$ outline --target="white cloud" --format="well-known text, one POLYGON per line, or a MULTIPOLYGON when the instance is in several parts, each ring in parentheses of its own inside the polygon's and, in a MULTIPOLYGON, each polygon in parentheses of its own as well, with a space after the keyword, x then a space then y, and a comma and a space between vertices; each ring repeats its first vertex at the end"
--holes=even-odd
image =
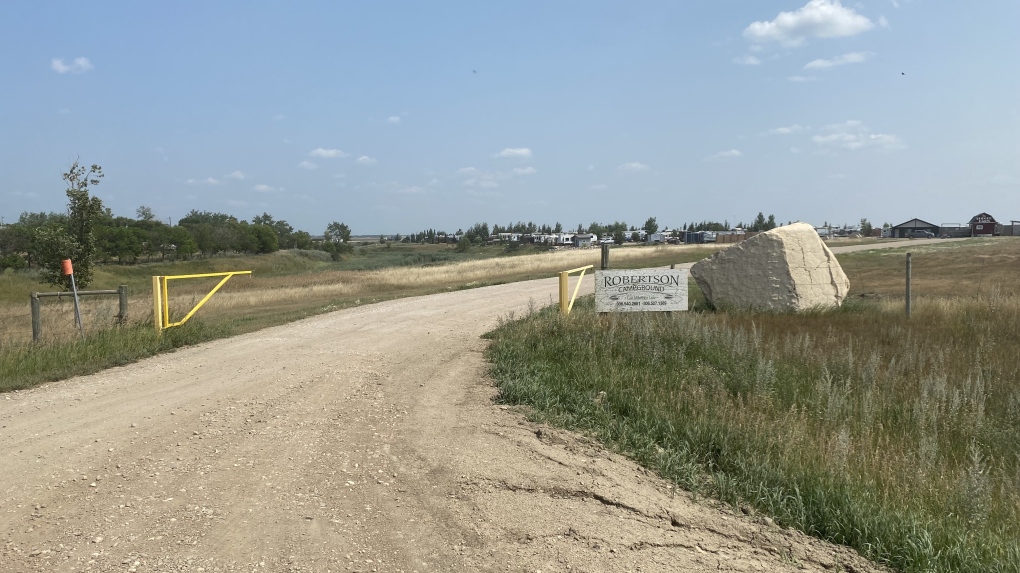
POLYGON ((71 74, 81 74, 93 69, 93 66, 87 58, 83 57, 79 57, 74 59, 72 63, 66 64, 62 58, 53 58, 51 61, 51 68, 59 74, 73 73, 71 74))
POLYGON ((761 60, 753 55, 744 55, 733 59, 733 63, 741 65, 757 66, 761 64, 761 60))
POLYGON ((736 149, 729 149, 714 154, 705 159, 708 161, 713 161, 730 159, 737 158, 744 156, 742 152, 736 149))
POLYGON ((496 191, 489 190, 487 191, 483 190, 469 189, 466 191, 469 195, 480 198, 498 197, 502 196, 502 194, 496 191))
POLYGON ((638 162, 629 162, 621 165, 617 167, 617 170, 627 172, 636 172, 645 171, 649 169, 648 165, 638 162))
POLYGON ((470 187, 491 188, 495 188, 500 187, 498 183, 489 179, 479 178, 471 178, 463 182, 463 185, 470 187))
POLYGON ((437 186, 441 184, 440 180, 436 178, 432 178, 428 183, 429 186, 437 186))
POLYGON ((754 42, 779 42, 788 46, 800 45, 808 38, 835 38, 853 36, 869 30, 875 26, 869 19, 842 5, 839 0, 809 0, 807 4, 794 12, 780 12, 772 21, 755 21, 742 32, 745 39, 754 42))
POLYGON ((788 81, 801 83, 802 82, 812 82, 817 80, 817 78, 810 76, 805 76, 795 75, 793 76, 788 76, 787 79, 788 81))
POLYGON ((209 176, 208 178, 200 180, 192 179, 187 179, 186 183, 190 185, 196 185, 200 184, 216 186, 222 183, 218 180, 209 176))
POLYGON ((363 155, 356 160, 356 163, 363 165, 373 165, 377 163, 376 159, 363 155))
POLYGON ((226 178, 234 179, 239 180, 243 180, 247 178, 246 174, 239 170, 235 170, 226 176, 226 178))
POLYGON ((305 160, 299 163, 297 167, 308 170, 314 170, 318 168, 317 164, 305 160))
POLYGON ((589 187, 590 190, 602 190, 607 189, 608 186, 605 184, 595 184, 590 186, 589 187))
POLYGON ((801 148, 797 147, 790 147, 789 151, 790 151, 791 154, 797 155, 801 154, 803 150, 801 148))
POLYGON ((309 156, 321 158, 344 158, 349 156, 349 154, 339 149, 325 149, 320 147, 313 150, 309 153, 309 156))
POLYGON ((419 195, 426 194, 430 191, 418 186, 412 186, 402 189, 398 189, 396 192, 400 194, 419 195))
POLYGON ((515 175, 531 175, 536 173, 538 171, 533 167, 529 166, 524 168, 515 168, 512 170, 515 175))
POLYGON ((465 167, 457 170, 457 174, 465 175, 469 175, 474 174, 479 172, 479 170, 473 167, 465 167))
POLYGON ((838 66, 854 63, 861 63, 865 61, 869 58, 870 54, 863 52, 852 52, 835 57, 831 59, 816 59, 804 65, 804 69, 827 69, 838 66))
POLYGON ((72 112, 68 109, 66 108, 62 108, 58 110, 58 114, 65 115, 69 114, 72 112))
POLYGON ((283 120, 285 116, 283 114, 279 114, 272 117, 273 122, 274 121, 281 121, 283 120))
POLYGON ((264 184, 258 184, 253 187, 255 191, 264 193, 275 192, 277 188, 264 184))
POLYGON ((906 146, 896 135, 880 133, 873 133, 869 127, 857 120, 850 120, 841 124, 826 126, 825 134, 813 136, 812 141, 823 150, 844 149, 854 151, 866 148, 875 148, 885 151, 905 150, 906 146))
POLYGON ((389 116, 386 121, 391 124, 398 124, 401 122, 401 118, 398 116, 389 116))
POLYGON ((529 148, 507 148, 493 155, 493 157, 508 158, 530 158, 532 155, 532 150, 529 148))
POLYGON ((811 128, 804 127, 798 124, 792 124, 794 125, 770 129, 767 133, 774 135, 787 135, 797 133, 811 128))
POLYGON ((884 28, 889 28, 890 24, 886 17, 883 15, 879 17, 878 22, 879 26, 883 27, 884 28))
POLYGON ((594 171, 595 167, 594 165, 588 165, 587 168, 588 171, 594 171))

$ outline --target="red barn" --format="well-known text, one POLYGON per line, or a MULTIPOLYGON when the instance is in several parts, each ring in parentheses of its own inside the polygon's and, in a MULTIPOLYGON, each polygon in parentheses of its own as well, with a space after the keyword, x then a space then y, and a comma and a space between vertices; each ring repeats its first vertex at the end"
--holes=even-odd
POLYGON ((992 216, 987 213, 981 213, 974 216, 969 222, 971 236, 992 236, 996 234, 997 222, 992 216))

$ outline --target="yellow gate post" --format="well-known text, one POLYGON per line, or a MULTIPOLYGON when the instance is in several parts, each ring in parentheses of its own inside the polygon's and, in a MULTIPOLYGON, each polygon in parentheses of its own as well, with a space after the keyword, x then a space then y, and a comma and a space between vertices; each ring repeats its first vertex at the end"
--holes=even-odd
POLYGON ((157 332, 161 332, 164 326, 162 308, 163 308, 162 285, 162 276, 153 276, 152 279, 154 311, 154 324, 157 332))
POLYGON ((564 315, 569 314, 580 288, 582 280, 586 271, 593 268, 594 264, 565 271, 559 273, 559 301, 560 313, 564 315), (580 274, 572 296, 568 297, 568 287, 569 275, 580 270, 580 274))
POLYGON ((167 328, 183 325, 234 275, 251 275, 253 271, 233 271, 231 272, 209 273, 186 275, 153 276, 153 294, 156 329, 159 332, 167 328), (220 282, 179 321, 171 323, 169 316, 169 303, 168 282, 173 279, 207 278, 205 277, 223 277, 220 282))

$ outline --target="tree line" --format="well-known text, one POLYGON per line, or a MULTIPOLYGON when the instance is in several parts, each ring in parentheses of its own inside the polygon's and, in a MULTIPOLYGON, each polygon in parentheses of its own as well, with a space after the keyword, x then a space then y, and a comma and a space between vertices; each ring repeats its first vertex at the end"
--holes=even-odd
POLYGON ((320 237, 316 237, 266 213, 258 215, 247 221, 222 213, 192 210, 174 226, 157 219, 151 208, 142 205, 136 211, 136 218, 116 216, 90 193, 90 188, 99 185, 104 175, 99 164, 86 167, 76 160, 62 177, 67 183, 66 195, 68 200, 66 213, 23 212, 16 223, 0 226, 0 270, 38 268, 44 281, 59 286, 69 286, 69 280, 61 274, 60 261, 72 259, 77 285, 84 287, 91 283, 95 263, 135 264, 140 262, 173 260, 226 253, 259 254, 285 249, 315 249, 329 252, 335 260, 350 251, 351 230, 344 222, 332 221, 320 237))

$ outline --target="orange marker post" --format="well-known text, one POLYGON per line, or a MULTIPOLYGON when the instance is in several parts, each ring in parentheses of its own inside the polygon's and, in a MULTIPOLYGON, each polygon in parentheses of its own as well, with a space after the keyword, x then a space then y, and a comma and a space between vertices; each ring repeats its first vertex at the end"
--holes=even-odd
POLYGON ((74 301, 76 323, 78 327, 82 339, 84 339, 84 334, 82 322, 80 314, 79 300, 74 277, 72 261, 69 259, 64 259, 61 263, 62 274, 66 276, 70 276, 74 301))

